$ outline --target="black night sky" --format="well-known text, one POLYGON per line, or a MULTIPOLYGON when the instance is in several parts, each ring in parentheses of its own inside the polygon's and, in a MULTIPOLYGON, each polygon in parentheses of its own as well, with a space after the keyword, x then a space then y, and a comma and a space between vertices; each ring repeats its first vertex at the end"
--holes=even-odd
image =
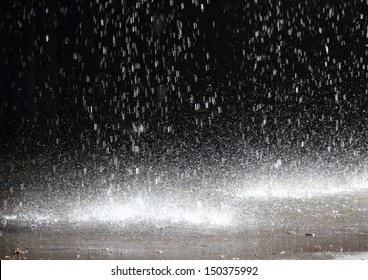
POLYGON ((75 149, 85 152, 98 152, 106 154, 123 154, 129 157, 149 158, 154 154, 164 157, 174 151, 192 151, 208 155, 221 154, 247 154, 250 150, 273 154, 287 153, 315 155, 365 150, 367 133, 368 68, 367 64, 368 40, 367 3, 363 1, 234 1, 215 0, 163 1, 65 1, 61 0, 41 1, 28 0, 24 1, 1 1, 0 112, 1 146, 4 153, 75 149))

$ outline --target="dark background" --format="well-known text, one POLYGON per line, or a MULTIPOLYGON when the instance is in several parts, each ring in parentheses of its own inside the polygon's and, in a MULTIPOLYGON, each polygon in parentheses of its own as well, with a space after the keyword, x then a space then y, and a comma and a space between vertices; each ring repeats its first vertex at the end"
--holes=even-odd
POLYGON ((225 155, 243 155, 265 153, 277 155, 284 154, 319 156, 325 152, 328 156, 345 154, 354 155, 365 151, 367 142, 368 58, 367 1, 227 1, 223 0, 163 1, 66 1, 61 0, 39 1, 12 1, 2 0, 0 4, 0 114, 1 149, 3 154, 22 153, 38 153, 44 150, 77 150, 83 153, 119 154, 131 158, 145 159, 188 156, 197 153, 216 158, 225 155))

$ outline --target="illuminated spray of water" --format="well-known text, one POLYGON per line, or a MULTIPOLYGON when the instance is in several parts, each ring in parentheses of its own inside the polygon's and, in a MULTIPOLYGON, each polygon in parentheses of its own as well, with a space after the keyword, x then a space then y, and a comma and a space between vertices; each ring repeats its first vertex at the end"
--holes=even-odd
POLYGON ((167 190, 145 191, 143 190, 137 193, 123 192, 114 193, 113 187, 106 188, 105 195, 95 195, 84 199, 73 197, 60 198, 56 197, 52 200, 44 201, 40 198, 38 203, 33 203, 31 207, 24 206, 2 213, 2 221, 8 221, 22 220, 37 223, 56 223, 60 222, 89 224, 106 223, 126 226, 130 224, 153 224, 159 226, 171 225, 176 226, 198 226, 204 228, 221 228, 234 227, 245 224, 249 226, 254 225, 263 217, 257 217, 253 208, 259 200, 264 202, 273 199, 280 200, 311 199, 325 196, 330 197, 368 190, 368 176, 364 173, 345 176, 328 176, 324 174, 305 173, 289 176, 285 178, 274 176, 263 176, 244 178, 230 182, 220 182, 220 184, 204 188, 197 188, 191 191, 173 187, 167 190))

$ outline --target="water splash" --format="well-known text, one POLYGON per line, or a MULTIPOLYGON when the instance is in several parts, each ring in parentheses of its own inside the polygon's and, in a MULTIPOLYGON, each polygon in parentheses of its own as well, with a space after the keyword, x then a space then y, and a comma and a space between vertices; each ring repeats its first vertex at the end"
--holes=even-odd
POLYGON ((22 203, 15 207, 9 208, 1 212, 1 220, 10 222, 23 221, 30 224, 45 224, 66 223, 76 225, 85 224, 108 224, 112 227, 135 225, 142 225, 160 227, 169 226, 180 227, 221 228, 252 227, 267 220, 259 210, 257 201, 274 199, 279 200, 292 200, 301 199, 305 200, 327 196, 333 197, 368 190, 368 177, 366 173, 336 173, 331 175, 309 171, 289 174, 281 177, 282 173, 236 176, 207 181, 198 180, 196 186, 188 187, 179 183, 168 186, 161 185, 155 188, 145 185, 137 185, 136 189, 129 188, 125 189, 110 183, 106 186, 99 184, 93 185, 89 194, 86 189, 76 194, 68 193, 62 196, 60 192, 46 198, 31 192, 29 197, 22 203))
POLYGON ((114 201, 95 201, 84 207, 80 207, 71 212, 68 216, 69 221, 86 222, 111 222, 118 223, 122 222, 127 223, 146 223, 165 224, 169 223, 174 224, 186 224, 201 225, 209 227, 223 226, 227 226, 233 223, 233 216, 228 206, 220 205, 220 207, 208 206, 204 206, 200 201, 186 201, 183 203, 166 201, 166 199, 150 198, 138 196, 125 201, 118 200, 114 201))
POLYGON ((308 174, 306 175, 292 176, 286 179, 279 179, 274 177, 268 178, 264 178, 259 181, 250 185, 246 183, 237 187, 236 196, 245 199, 267 199, 274 198, 281 199, 285 198, 298 199, 308 199, 316 197, 339 195, 341 194, 354 192, 364 190, 368 190, 368 178, 363 174, 359 176, 351 176, 343 177, 343 181, 340 176, 320 176, 313 174, 308 174))
POLYGON ((35 207, 36 203, 13 208, 11 214, 6 213, 1 216, 2 220, 22 221, 27 223, 36 224, 52 224, 57 223, 80 224, 98 224, 105 223, 112 224, 116 226, 124 226, 134 224, 142 224, 160 226, 170 225, 177 226, 198 226, 208 228, 214 228, 227 227, 237 224, 234 220, 234 207, 222 198, 211 199, 207 200, 198 197, 206 197, 204 191, 191 196, 184 192, 154 194, 147 192, 141 192, 127 197, 127 193, 113 194, 107 191, 108 195, 86 196, 83 200, 79 197, 72 197, 60 198, 46 201, 38 197, 39 206, 35 207))

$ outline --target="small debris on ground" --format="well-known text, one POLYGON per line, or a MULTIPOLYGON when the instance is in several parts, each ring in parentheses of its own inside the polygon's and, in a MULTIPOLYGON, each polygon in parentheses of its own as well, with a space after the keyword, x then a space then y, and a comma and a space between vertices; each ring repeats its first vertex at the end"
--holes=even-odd
POLYGON ((18 254, 24 254, 28 252, 27 250, 21 250, 20 248, 16 248, 15 252, 14 250, 14 254, 20 255, 18 254))

